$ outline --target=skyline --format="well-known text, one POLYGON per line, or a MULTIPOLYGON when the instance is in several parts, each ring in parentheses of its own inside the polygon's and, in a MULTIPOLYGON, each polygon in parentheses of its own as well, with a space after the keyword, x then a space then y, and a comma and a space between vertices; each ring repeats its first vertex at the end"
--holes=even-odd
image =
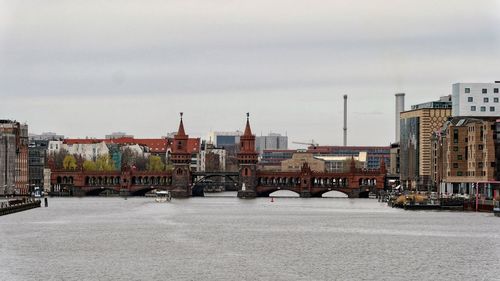
POLYGON ((100 137, 115 131, 123 131, 138 137, 158 137, 177 130, 178 112, 185 112, 186 131, 189 135, 204 137, 209 130, 222 131, 244 130, 245 112, 250 112, 255 135, 274 132, 288 135, 290 143, 314 140, 322 145, 342 145, 342 95, 348 94, 348 145, 387 145, 394 141, 394 93, 406 92, 406 110, 413 104, 434 100, 451 93, 451 84, 458 82, 493 82, 499 78, 500 34, 500 1, 485 1, 480 5, 466 1, 426 1, 415 3, 391 1, 355 5, 350 1, 298 1, 292 6, 283 1, 254 1, 250 3, 238 1, 217 1, 208 3, 201 1, 148 1, 147 5, 137 1, 114 1, 103 3, 96 1, 59 2, 47 1, 0 1, 0 106, 1 118, 27 121, 32 133, 51 131, 70 137, 100 137))

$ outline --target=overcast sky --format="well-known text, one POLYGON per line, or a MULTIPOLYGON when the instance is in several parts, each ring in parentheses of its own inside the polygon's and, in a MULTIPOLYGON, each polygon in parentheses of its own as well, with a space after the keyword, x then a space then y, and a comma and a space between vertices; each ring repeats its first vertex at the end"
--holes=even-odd
POLYGON ((349 95, 348 126, 348 145, 387 145, 394 140, 394 93, 405 92, 407 109, 412 104, 433 100, 451 93, 451 84, 457 82, 492 82, 500 79, 500 1, 401 1, 329 1, 325 0, 281 1, 262 0, 242 1, 217 0, 139 1, 44 1, 0 0, 0 117, 27 121, 31 134, 52 131, 71 137, 101 137, 113 131, 124 131, 139 137, 159 137, 177 129, 179 112, 184 111, 186 132, 192 136, 205 136, 211 130, 226 131, 244 129, 245 113, 250 111, 253 132, 258 135, 270 132, 287 133, 290 141, 309 141, 313 139, 323 145, 338 145, 342 143, 342 95, 349 95))

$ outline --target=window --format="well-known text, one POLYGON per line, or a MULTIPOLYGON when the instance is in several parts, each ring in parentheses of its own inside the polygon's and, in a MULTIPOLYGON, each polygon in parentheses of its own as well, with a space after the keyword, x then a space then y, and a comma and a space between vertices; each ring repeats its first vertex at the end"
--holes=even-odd
POLYGON ((473 97, 468 97, 468 102, 473 102, 473 97))
POLYGON ((489 102, 489 98, 485 97, 486 98, 483 98, 484 103, 488 103, 489 102))
POLYGON ((476 106, 471 106, 470 110, 472 111, 476 111, 476 106))
POLYGON ((465 93, 470 93, 470 88, 465 88, 465 93))
POLYGON ((480 110, 482 111, 480 112, 485 112, 486 111, 486 107, 485 106, 481 106, 480 110))
POLYGON ((458 151, 458 146, 454 146, 453 149, 453 151, 458 151))
POLYGON ((464 174, 460 171, 457 171, 457 176, 461 176, 464 174))
POLYGON ((462 160, 462 155, 457 155, 457 160, 462 160))
POLYGON ((487 89, 483 88, 482 91, 483 94, 487 94, 487 89))
POLYGON ((495 107, 493 106, 490 107, 490 112, 494 112, 495 111, 495 107))
POLYGON ((499 88, 494 88, 494 93, 499 93, 499 88))
POLYGON ((495 97, 493 100, 493 102, 498 103, 499 102, 499 98, 495 97))
POLYGON ((458 168, 458 163, 453 163, 453 168, 458 168))
POLYGON ((478 168, 483 168, 483 162, 478 162, 478 168))
POLYGON ((481 150, 483 150, 483 145, 478 145, 478 149, 481 150))

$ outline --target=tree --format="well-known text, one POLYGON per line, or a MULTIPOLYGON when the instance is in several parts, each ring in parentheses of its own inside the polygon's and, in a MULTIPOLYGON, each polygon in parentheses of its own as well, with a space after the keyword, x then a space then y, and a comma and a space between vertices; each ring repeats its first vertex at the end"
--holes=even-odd
POLYGON ((63 164, 63 169, 68 170, 75 170, 77 167, 77 165, 75 157, 72 155, 67 155, 64 157, 63 164))
POLYGON ((60 149, 58 152, 54 152, 51 156, 53 160, 55 168, 58 169, 62 169, 64 168, 64 164, 63 164, 65 157, 69 155, 68 151, 64 149, 60 149))
POLYGON ((95 162, 89 160, 85 160, 83 163, 83 170, 88 171, 96 171, 97 169, 95 162))
POLYGON ((124 148, 126 149, 123 149, 121 157, 121 166, 124 167, 129 167, 133 166, 135 162, 135 157, 136 159, 137 155, 133 150, 128 147, 124 148))
POLYGON ((149 158, 149 162, 147 166, 147 170, 150 171, 155 172, 164 171, 165 167, 165 165, 162 160, 161 157, 157 156, 150 156, 149 158))
POLYGON ((96 170, 101 171, 114 171, 115 169, 115 167, 113 161, 109 155, 102 155, 98 157, 95 162, 96 168, 96 170))

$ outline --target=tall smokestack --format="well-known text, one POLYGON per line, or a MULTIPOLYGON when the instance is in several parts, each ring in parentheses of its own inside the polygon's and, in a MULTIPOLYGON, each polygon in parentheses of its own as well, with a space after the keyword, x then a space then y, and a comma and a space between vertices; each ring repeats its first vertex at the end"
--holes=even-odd
POLYGON ((343 146, 347 146, 347 97, 349 96, 345 95, 343 96, 344 100, 344 118, 343 135, 343 146))
POLYGON ((400 139, 400 113, 404 111, 405 105, 404 103, 405 99, 405 93, 396 93, 395 95, 396 99, 395 114, 395 141, 399 143, 400 139))

